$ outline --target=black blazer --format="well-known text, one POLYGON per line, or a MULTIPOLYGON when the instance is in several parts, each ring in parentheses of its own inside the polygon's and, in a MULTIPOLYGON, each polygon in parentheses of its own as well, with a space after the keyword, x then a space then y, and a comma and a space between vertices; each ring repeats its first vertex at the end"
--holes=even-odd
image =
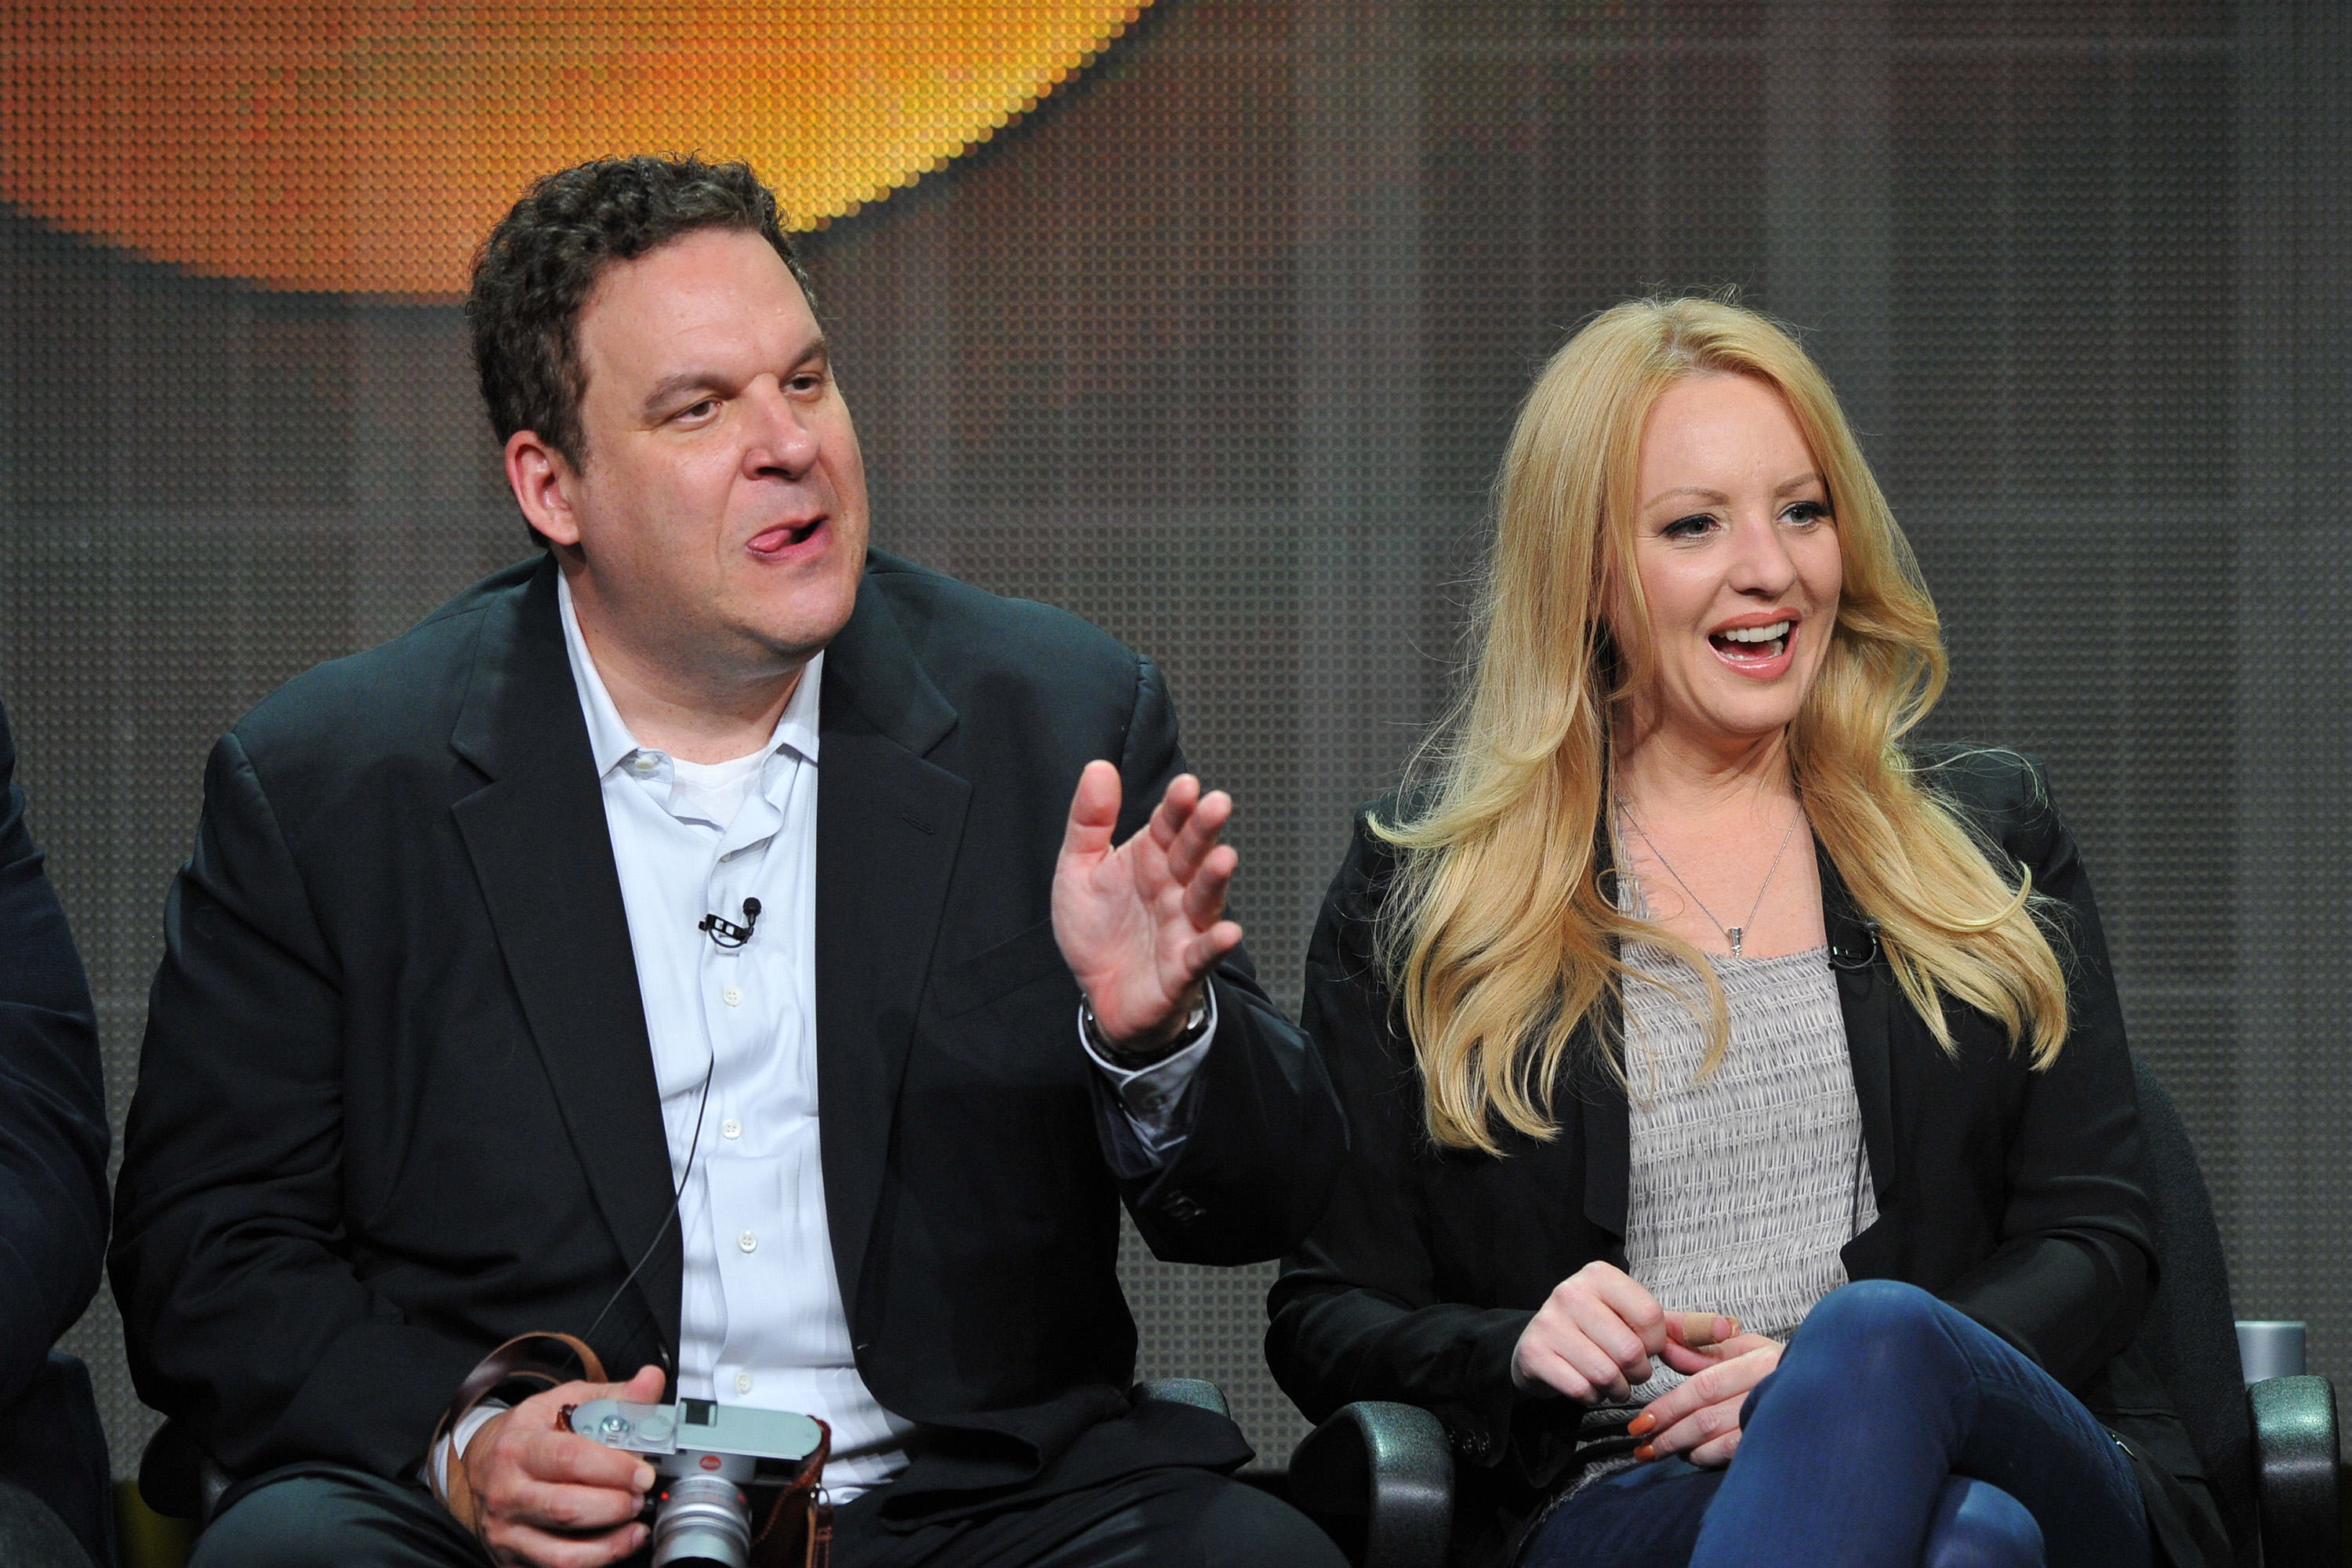
POLYGON ((94 1012, 89 986, 62 910, 25 821, 25 798, 15 783, 16 751, 5 710, 0 709, 0 1477, 33 1491, 68 1521, 97 1562, 110 1555, 105 1451, 84 1370, 49 1348, 79 1318, 98 1289, 107 1226, 106 1168, 110 1137, 94 1012))
MULTIPOLYGON (((1906 998, 1827 854, 1818 855, 1828 942, 1837 978, 1879 1219, 1842 1251, 1850 1278, 1903 1279, 1935 1293, 2030 1355, 2149 1457, 2143 1489, 2171 1492, 2158 1474, 2199 1475, 2184 1430, 2131 1346, 2156 1270, 2132 1068, 2098 914, 2079 856, 2034 763, 2011 752, 1940 752, 1922 756, 1937 785, 2064 910, 2072 1033, 2054 1067, 2036 1074, 1988 1016, 1953 1006, 1957 1060, 1939 1047, 1906 998)), ((1360 822, 1308 951, 1303 1017, 1338 1082, 1356 1136, 1331 1206, 1273 1289, 1267 1353, 1277 1379, 1312 1420, 1358 1398, 1406 1401, 1439 1414, 1462 1461, 1457 1543, 1468 1556, 1495 1552, 1569 1469, 1580 1406, 1514 1389, 1509 1364, 1519 1334, 1555 1285, 1594 1258, 1623 1266, 1630 1134, 1623 1090, 1608 1075, 1586 1069, 1562 1090, 1559 1135, 1545 1142, 1506 1132, 1504 1159, 1437 1148, 1425 1134, 1416 1060, 1373 949, 1375 925, 1396 868, 1393 853, 1360 822)))
MULTIPOLYGON (((138 1390, 240 1475, 294 1461, 333 1461, 397 1477, 415 1471, 439 1408, 488 1347, 528 1329, 585 1331, 649 1247, 653 1257, 593 1340, 615 1374, 676 1353, 681 1269, 669 1163, 614 860, 558 617, 553 563, 541 559, 495 574, 390 645, 309 671, 248 714, 213 752, 196 851, 173 888, 118 1195, 112 1270, 138 1390)), ((1128 1409, 1136 1335, 1113 1271, 1121 1199, 1160 1257, 1222 1265, 1276 1256, 1312 1222, 1345 1146, 1342 1123, 1318 1060, 1235 955, 1215 977, 1220 1031, 1192 1088, 1192 1135, 1165 1170, 1124 1156, 1075 1031, 1078 996, 1049 927, 1049 883, 1076 776, 1090 758, 1118 762, 1131 832, 1183 765, 1163 679, 1152 665, 1069 615, 992 595, 877 552, 824 669, 816 889, 817 1049, 829 1232, 861 1373, 886 1407, 940 1429, 895 1492, 894 1510, 1124 1464, 1237 1461, 1247 1453, 1232 1426, 1204 1413, 1128 1409)))

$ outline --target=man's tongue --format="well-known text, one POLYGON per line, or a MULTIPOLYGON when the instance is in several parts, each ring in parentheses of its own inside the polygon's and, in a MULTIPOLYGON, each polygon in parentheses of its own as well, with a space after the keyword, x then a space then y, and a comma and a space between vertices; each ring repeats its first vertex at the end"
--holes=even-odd
POLYGON ((763 532, 753 539, 751 548, 761 552, 774 552, 800 543, 809 537, 818 524, 813 522, 803 525, 780 527, 763 532))

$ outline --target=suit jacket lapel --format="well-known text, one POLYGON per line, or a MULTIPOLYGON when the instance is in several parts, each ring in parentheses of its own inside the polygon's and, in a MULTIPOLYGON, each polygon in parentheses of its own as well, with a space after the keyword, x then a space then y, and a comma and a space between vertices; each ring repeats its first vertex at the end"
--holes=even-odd
POLYGON ((924 758, 957 724, 957 715, 917 662, 895 615, 867 577, 851 620, 826 649, 822 689, 816 875, 816 1019, 822 1170, 838 1278, 854 1323, 866 1253, 880 1202, 896 1103, 963 826, 971 785, 924 758))
POLYGON ((633 1266, 659 1237, 659 1248, 637 1278, 665 1346, 677 1343, 682 1252, 671 1215, 672 1175, 643 1006, 600 787, 562 639, 551 558, 517 595, 490 611, 452 744, 492 781, 456 804, 455 815, 478 877, 501 952, 585 1174, 622 1257, 633 1266))

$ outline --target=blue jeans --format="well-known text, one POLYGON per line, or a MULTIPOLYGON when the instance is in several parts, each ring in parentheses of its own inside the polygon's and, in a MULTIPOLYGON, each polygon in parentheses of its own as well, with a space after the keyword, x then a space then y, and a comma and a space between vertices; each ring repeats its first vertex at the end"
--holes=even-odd
POLYGON ((1677 1458, 1639 1466, 1591 1485, 1551 1515, 1527 1545, 1521 1561, 1545 1568, 1747 1568, 1765 1564, 1832 1564, 1854 1568, 2148 1568, 2150 1551, 2143 1504, 2131 1462, 2081 1404, 2025 1357, 1960 1313, 1910 1285, 1868 1280, 1843 1288, 1819 1302, 1746 1406, 1741 1448, 1727 1469, 1704 1472, 1677 1458))

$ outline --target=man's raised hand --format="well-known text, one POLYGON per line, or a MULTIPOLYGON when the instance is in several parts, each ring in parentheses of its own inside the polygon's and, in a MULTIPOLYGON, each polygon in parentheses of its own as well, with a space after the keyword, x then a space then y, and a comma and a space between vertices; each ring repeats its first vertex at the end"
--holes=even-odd
POLYGON ((556 1418, 561 1407, 603 1398, 638 1403, 659 1402, 666 1383, 660 1367, 646 1366, 626 1384, 568 1383, 541 1393, 492 1418, 473 1435, 462 1456, 451 1456, 446 1501, 453 1515, 474 1533, 494 1563, 504 1568, 590 1568, 621 1560, 642 1546, 649 1531, 636 1521, 656 1476, 644 1458, 557 1428, 556 1418))
POLYGON ((1231 813, 1231 799, 1221 791, 1202 795, 1198 779, 1188 773, 1172 780, 1146 826, 1116 848, 1110 844, 1121 804, 1121 778, 1112 763, 1097 760, 1084 769, 1075 794, 1052 891, 1053 925, 1062 953, 1093 1009, 1097 1024, 1116 1049, 1139 1055, 1158 1049, 1176 1037, 1211 969, 1242 940, 1241 927, 1223 917, 1225 896, 1238 857, 1218 838, 1231 813))

